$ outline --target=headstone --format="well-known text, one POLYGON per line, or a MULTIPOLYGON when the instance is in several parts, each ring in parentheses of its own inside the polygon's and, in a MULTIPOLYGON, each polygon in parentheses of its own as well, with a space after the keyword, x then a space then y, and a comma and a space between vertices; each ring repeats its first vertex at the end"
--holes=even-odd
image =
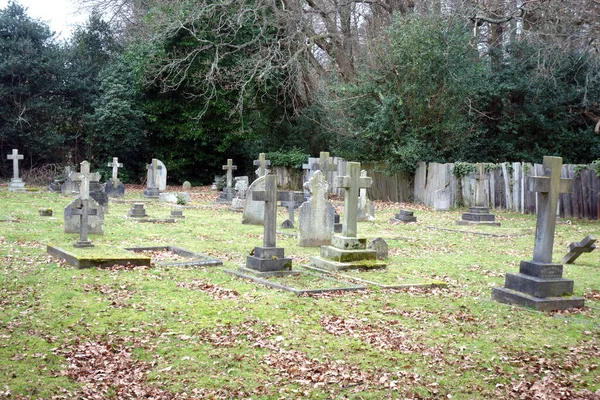
POLYGON ((346 170, 347 176, 337 176, 336 186, 345 189, 344 198, 344 219, 342 227, 342 235, 334 235, 330 246, 321 246, 320 257, 310 257, 311 266, 328 270, 361 269, 384 268, 386 263, 376 260, 377 252, 366 248, 366 239, 357 237, 357 214, 359 189, 371 187, 372 179, 365 176, 360 176, 360 163, 348 161, 346 170))
POLYGON ((371 240, 370 240, 367 246, 368 249, 375 250, 377 255, 376 257, 378 260, 382 260, 387 259, 389 250, 387 242, 382 238, 376 238, 371 240))
POLYGON ((68 223, 78 219, 79 225, 79 240, 72 245, 75 247, 94 247, 88 238, 88 233, 98 233, 103 234, 103 212, 101 207, 95 200, 90 197, 89 188, 91 182, 98 182, 100 178, 100 173, 91 173, 89 162, 82 161, 79 173, 75 172, 71 172, 71 180, 80 182, 80 195, 69 205, 65 209, 64 216, 66 233, 68 228, 68 223), (95 216, 98 221, 100 226, 89 219, 95 216))
POLYGON ((334 233, 341 233, 342 231, 342 224, 340 221, 340 215, 336 212, 335 211, 334 218, 334 233))
POLYGON ((186 217, 184 216, 182 210, 172 210, 170 216, 172 218, 177 218, 181 219, 186 217))
POLYGON ((248 188, 248 181, 249 181, 247 176, 243 176, 234 178, 236 195, 232 201, 231 209, 235 211, 243 211, 245 205, 246 199, 246 195, 248 188))
POLYGON ((278 200, 285 200, 289 199, 289 192, 277 192, 276 176, 270 174, 258 179, 264 179, 265 191, 260 191, 256 190, 252 192, 252 201, 259 201, 264 203, 264 223, 263 246, 254 248, 252 255, 247 256, 246 267, 248 269, 260 272, 285 271, 291 270, 292 263, 292 259, 284 256, 284 249, 276 246, 276 219, 277 213, 276 204, 278 200))
MULTIPOLYGON (((375 220, 374 213, 374 206, 370 200, 368 199, 367 190, 366 188, 361 188, 359 191, 359 196, 357 214, 357 220, 364 222, 370 222, 375 220)), ((360 174, 361 178, 367 177, 367 171, 362 170, 360 174)))
POLYGON ((316 246, 329 245, 334 232, 334 217, 335 211, 332 205, 327 201, 328 184, 323 173, 318 170, 314 174, 304 186, 310 194, 307 201, 300 206, 298 213, 298 231, 297 242, 299 246, 307 247, 316 246))
POLYGON ((484 184, 485 172, 483 163, 476 163, 476 169, 475 180, 476 180, 475 203, 473 206, 469 207, 468 212, 462 214, 461 220, 456 221, 456 225, 476 225, 499 226, 501 224, 495 221, 495 216, 489 212, 489 208, 485 206, 485 197, 484 184))
POLYGON ((288 219, 284 220, 280 226, 283 229, 294 229, 294 210, 300 206, 304 197, 302 192, 290 192, 290 200, 282 201, 280 205, 287 208, 288 212, 288 219))
POLYGON ((538 210, 536 224, 536 233, 534 242, 533 261, 521 261, 519 274, 507 273, 505 279, 505 287, 497 287, 492 289, 492 299, 500 302, 533 307, 538 310, 547 311, 577 307, 584 307, 584 298, 573 296, 574 281, 562 277, 563 265, 552 263, 552 258, 556 219, 556 211, 559 193, 569 193, 572 189, 573 183, 572 179, 565 179, 560 177, 562 162, 562 158, 545 156, 543 163, 543 176, 530 177, 528 184, 529 190, 537 193, 538 199, 538 210))
POLYGON ((178 204, 186 204, 190 202, 190 194, 187 192, 167 192, 165 193, 160 193, 159 196, 159 200, 162 202, 166 202, 178 204))
MULTIPOLYGON (((331 161, 332 159, 330 156, 329 152, 320 152, 319 158, 309 158, 308 163, 302 165, 302 169, 307 170, 306 179, 307 183, 317 170, 322 171, 326 178, 327 172, 337 171, 337 165, 331 161)), ((304 190, 305 196, 306 200, 310 194, 306 189, 304 190)))
POLYGON ((435 191, 434 206, 434 211, 449 211, 450 207, 451 194, 450 190, 447 186, 446 188, 440 189, 435 191))
POLYGON ((24 156, 19 154, 17 149, 13 149, 11 154, 7 154, 7 159, 12 160, 13 164, 13 177, 9 183, 8 190, 12 192, 25 192, 25 187, 24 183, 19 177, 19 169, 18 164, 19 160, 24 159, 24 156))
POLYGON ((253 192, 258 191, 265 191, 265 176, 258 178, 251 184, 246 193, 246 200, 244 204, 244 209, 243 213, 242 224, 263 225, 264 221, 264 202, 260 201, 253 200, 253 192))
POLYGON ((224 184, 225 178, 224 176, 216 175, 215 174, 213 183, 211 186, 211 191, 218 191, 224 188, 224 184))
POLYGON ((147 173, 147 186, 142 195, 149 198, 158 198, 160 193, 158 171, 163 168, 159 164, 159 160, 153 158, 151 164, 146 165, 147 173))
POLYGON ((118 168, 123 167, 123 164, 118 162, 118 158, 113 156, 113 161, 108 163, 107 166, 112 168, 112 174, 111 178, 104 185, 104 191, 108 197, 118 198, 124 196, 124 192, 125 190, 124 185, 118 178, 118 168))
POLYGON ((62 194, 66 195, 70 195, 74 193, 79 192, 79 186, 76 182, 71 179, 71 167, 72 166, 68 165, 65 168, 65 179, 61 186, 61 188, 62 194))
POLYGON ((108 196, 104 189, 104 185, 99 182, 91 181, 89 184, 89 196, 92 198, 102 207, 105 214, 108 213, 108 196))
POLYGON ((47 216, 51 217, 53 214, 53 210, 50 208, 42 208, 38 209, 39 216, 47 216))
POLYGON ((185 190, 190 190, 192 186, 191 187, 191 183, 188 181, 184 181, 182 185, 182 189, 185 190))
POLYGON ((157 160, 158 167, 159 167, 157 171, 157 183, 159 191, 165 191, 167 186, 167 169, 165 165, 161 160, 157 160))
POLYGON ((569 245, 568 249, 568 253, 562 258, 561 263, 564 264, 569 264, 574 263, 576 259, 584 253, 588 253, 593 251, 596 247, 594 243, 596 242, 596 238, 591 235, 587 235, 582 241, 578 242, 573 242, 569 245))
POLYGON ((235 189, 233 186, 233 171, 237 170, 237 166, 233 164, 232 159, 228 159, 227 164, 222 166, 223 170, 227 170, 226 177, 226 185, 220 195, 216 200, 217 203, 231 203, 231 202, 235 195, 235 189))
POLYGON ((143 218, 147 216, 143 203, 133 203, 129 211, 128 212, 127 216, 131 218, 143 218))
POLYGON ((390 222, 399 222, 406 223, 415 222, 418 220, 417 219, 414 215, 414 211, 405 210, 401 210, 392 218, 390 218, 390 222))
POLYGON ((254 160, 253 164, 254 166, 258 166, 257 172, 256 173, 259 178, 267 174, 270 171, 266 168, 271 165, 271 161, 270 160, 266 160, 266 156, 264 152, 259 154, 259 158, 258 160, 254 160))

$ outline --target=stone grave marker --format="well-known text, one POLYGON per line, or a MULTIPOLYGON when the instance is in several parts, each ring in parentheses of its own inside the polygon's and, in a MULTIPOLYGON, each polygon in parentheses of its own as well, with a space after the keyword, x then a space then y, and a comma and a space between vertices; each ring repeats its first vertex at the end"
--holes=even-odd
POLYGON ((190 182, 188 181, 184 181, 182 185, 182 189, 185 190, 190 190, 192 186, 190 182))
POLYGON ((147 215, 143 203, 133 203, 127 215, 130 218, 143 218, 147 217, 147 215))
MULTIPOLYGON (((368 198, 367 192, 367 188, 362 187, 359 191, 359 195, 357 217, 358 221, 366 222, 370 222, 375 220, 374 213, 374 206, 368 198)), ((367 170, 362 170, 360 174, 361 178, 367 177, 367 170)))
POLYGON ((297 242, 299 246, 308 247, 313 247, 331 244, 331 240, 334 232, 334 220, 335 210, 331 203, 328 202, 327 197, 328 189, 329 185, 326 180, 325 175, 318 169, 304 186, 308 190, 309 194, 308 200, 301 205, 298 212, 298 231, 297 242))
POLYGON ((291 195, 288 200, 281 201, 280 205, 287 208, 288 212, 288 218, 281 223, 280 227, 283 229, 294 229, 294 210, 299 207, 304 199, 303 192, 293 192, 287 192, 291 195))
MULTIPOLYGON (((336 164, 331 161, 332 159, 329 152, 320 152, 319 158, 309 158, 308 163, 302 164, 302 169, 307 170, 306 181, 307 183, 317 170, 322 171, 326 178, 326 174, 329 172, 337 171, 338 168, 336 164)), ((310 192, 305 188, 304 190, 305 198, 306 200, 310 196, 310 192)))
POLYGON ((468 212, 462 214, 462 219, 455 222, 458 225, 477 225, 500 226, 500 223, 495 222, 495 216, 489 212, 489 208, 485 206, 485 197, 484 184, 485 172, 483 163, 477 163, 475 177, 476 183, 475 200, 475 204, 468 209, 468 212))
POLYGON ((236 194, 232 202, 231 209, 235 211, 243 211, 245 205, 246 199, 246 195, 248 188, 248 182, 249 180, 247 176, 243 176, 234 178, 235 184, 235 190, 236 194))
POLYGON ((170 216, 172 218, 185 218, 185 216, 183 214, 182 210, 175 210, 175 209, 171 211, 170 216))
POLYGON ((250 186, 246 192, 246 199, 243 212, 242 224, 246 224, 263 225, 264 221, 264 202, 254 200, 252 193, 256 191, 265 191, 265 175, 256 179, 250 186))
POLYGON ((167 186, 167 169, 165 165, 161 160, 157 160, 158 167, 157 172, 157 186, 160 192, 161 191, 165 191, 167 186))
POLYGON ((530 178, 528 182, 529 190, 537 193, 538 199, 538 208, 533 255, 533 260, 520 262, 520 268, 519 273, 507 273, 505 279, 505 286, 492 288, 492 299, 500 302, 533 307, 538 310, 549 311, 556 309, 564 309, 584 306, 584 298, 573 296, 574 281, 562 277, 563 265, 552 263, 552 258, 556 219, 556 211, 559 193, 567 193, 572 190, 573 180, 560 177, 562 162, 562 158, 545 156, 543 160, 543 175, 530 178))
POLYGON ((118 168, 123 167, 123 164, 118 162, 118 158, 113 156, 113 161, 108 163, 107 166, 112 168, 112 174, 111 178, 105 183, 104 187, 104 191, 108 197, 118 198, 124 196, 124 192, 125 190, 124 185, 118 178, 118 168))
MULTIPOLYGON (((93 247, 93 244, 89 241, 88 236, 89 225, 88 221, 90 216, 101 216, 103 222, 103 216, 102 209, 90 196, 89 192, 90 182, 97 182, 100 178, 100 173, 91 173, 89 162, 82 161, 79 173, 75 172, 71 172, 71 180, 80 182, 80 196, 72 203, 72 207, 65 208, 65 233, 67 230, 67 225, 66 221, 68 216, 71 219, 79 217, 79 240, 72 245, 75 247, 93 247)), ((103 234, 103 225, 102 232, 103 234)))
POLYGON ((257 175, 259 178, 265 175, 269 172, 267 168, 267 167, 271 165, 271 161, 270 160, 266 160, 266 156, 264 152, 259 154, 259 158, 258 160, 254 160, 253 165, 258 167, 257 172, 256 170, 257 175))
POLYGON ((19 154, 17 149, 13 149, 11 154, 8 154, 7 157, 8 160, 12 160, 13 164, 13 176, 10 181, 7 189, 11 192, 25 192, 25 185, 23 181, 19 177, 19 169, 18 164, 20 160, 24 159, 24 156, 19 154))
POLYGON ((450 203, 451 197, 450 188, 446 187, 435 191, 434 206, 434 211, 449 211, 450 207, 450 203))
POLYGON ((233 171, 237 170, 237 166, 233 164, 233 160, 228 158, 227 164, 222 166, 223 170, 226 170, 226 185, 220 195, 216 200, 217 203, 231 203, 231 202, 235 195, 235 189, 233 186, 233 171))
POLYGON ((64 173, 65 179, 64 181, 61 185, 61 191, 63 195, 70 195, 74 193, 79 192, 79 185, 71 179, 71 174, 72 170, 70 165, 66 165, 64 173))
POLYGON ((367 243, 367 248, 376 251, 377 257, 375 257, 379 260, 383 260, 387 258, 388 257, 389 249, 387 242, 382 238, 378 237, 369 241, 368 245, 367 243))
POLYGON ((405 223, 416 222, 417 220, 416 216, 414 216, 414 212, 413 211, 405 210, 401 210, 394 217, 389 220, 391 222, 400 222, 405 223))
POLYGON ((564 264, 569 264, 574 263, 576 259, 584 253, 588 253, 593 251, 596 247, 594 243, 596 242, 596 238, 591 235, 587 235, 582 241, 578 242, 572 242, 568 247, 568 253, 562 258, 561 263, 564 264))
POLYGON ((342 224, 340 221, 340 216, 336 211, 334 214, 334 233, 341 233, 342 231, 342 224))
POLYGON ((159 165, 159 160, 153 158, 151 164, 146 165, 147 173, 147 186, 142 195, 149 198, 159 198, 159 193, 160 195, 158 172, 163 167, 159 165))
POLYGON ((105 214, 108 213, 108 195, 104 190, 104 186, 101 182, 93 181, 89 185, 89 196, 93 199, 102 207, 105 214))

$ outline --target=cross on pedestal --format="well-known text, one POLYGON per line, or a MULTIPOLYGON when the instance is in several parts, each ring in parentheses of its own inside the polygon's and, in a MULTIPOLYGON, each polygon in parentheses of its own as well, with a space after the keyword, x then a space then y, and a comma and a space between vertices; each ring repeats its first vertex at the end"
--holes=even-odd
POLYGON ((270 174, 265 177, 265 191, 254 191, 252 194, 252 200, 265 202, 264 213, 264 230, 263 247, 276 247, 276 209, 277 201, 288 201, 295 198, 294 192, 277 192, 276 176, 270 174))
POLYGON ((372 177, 360 177, 360 163, 356 162, 348 162, 346 169, 347 176, 338 176, 336 182, 336 188, 345 188, 344 201, 344 218, 342 230, 342 235, 348 237, 356 237, 357 233, 357 214, 359 189, 372 187, 372 177))
POLYGON ((484 168, 484 163, 476 163, 476 170, 475 177, 476 181, 475 202, 474 206, 481 206, 481 207, 485 206, 484 195, 484 179, 485 175, 484 168))
POLYGON ((100 174, 96 172, 94 173, 90 173, 90 163, 84 160, 80 165, 80 173, 72 172, 70 175, 71 180, 80 182, 80 197, 79 195, 80 204, 78 208, 72 210, 73 215, 80 215, 80 239, 72 246, 77 247, 92 247, 93 245, 88 239, 88 215, 96 215, 97 211, 96 209, 89 209, 89 190, 90 182, 98 182, 100 179, 100 174))
POLYGON ((558 157, 544 156, 543 161, 543 166, 544 172, 543 176, 530 177, 529 182, 529 190, 537 193, 538 197, 538 210, 536 224, 536 231, 533 255, 533 261, 545 263, 551 263, 553 249, 556 219, 556 212, 559 193, 568 193, 572 190, 573 184, 573 179, 560 178, 562 163, 562 158, 558 157))
POLYGON ((233 170, 237 170, 237 166, 233 164, 232 159, 227 159, 227 164, 222 166, 222 170, 227 170, 226 176, 227 174, 227 188, 232 188, 233 186, 233 170))
POLYGON ((266 160, 266 156, 264 152, 259 154, 259 158, 258 160, 254 160, 253 163, 254 166, 258 166, 258 177, 262 177, 262 176, 266 175, 266 168, 271 165, 271 161, 270 160, 266 160))
POLYGON ((107 165, 108 167, 112 167, 112 178, 113 184, 117 185, 118 179, 118 168, 123 167, 123 164, 118 162, 118 158, 117 157, 113 157, 113 161, 108 163, 107 165))
POLYGON ((596 248, 595 243, 597 239, 592 235, 587 235, 582 241, 578 242, 574 242, 570 244, 568 248, 569 252, 564 256, 561 262, 563 264, 569 264, 574 262, 578 257, 584 253, 592 252, 596 248))
POLYGON ((11 154, 7 155, 7 159, 12 160, 13 162, 13 179, 15 180, 19 180, 19 171, 18 164, 19 160, 25 159, 23 155, 19 155, 17 149, 13 149, 11 154))
POLYGON ((281 206, 288 208, 288 218, 293 225, 294 221, 294 209, 298 207, 301 202, 303 202, 304 198, 303 192, 297 192, 292 191, 288 192, 281 192, 288 194, 288 199, 281 201, 281 206))

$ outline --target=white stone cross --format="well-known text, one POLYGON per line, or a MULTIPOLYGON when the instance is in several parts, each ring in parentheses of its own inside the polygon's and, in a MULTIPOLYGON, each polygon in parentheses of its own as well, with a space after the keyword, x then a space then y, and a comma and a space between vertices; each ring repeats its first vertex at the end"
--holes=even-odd
POLYGON ((11 154, 7 155, 7 159, 12 160, 13 160, 13 178, 15 179, 19 179, 19 174, 18 161, 24 159, 24 155, 19 155, 17 149, 13 149, 11 154))
POLYGON ((158 165, 158 160, 156 159, 152 159, 152 163, 146 165, 147 170, 149 171, 150 179, 148 179, 147 187, 150 188, 158 188, 158 170, 162 169, 162 165, 158 165))
POLYGON ((271 165, 271 161, 270 160, 266 160, 266 156, 264 152, 259 154, 259 159, 253 161, 253 165, 258 166, 258 177, 262 177, 262 176, 266 175, 266 168, 271 165))
POLYGON ((337 176, 336 187, 345 189, 344 200, 344 218, 342 230, 342 235, 348 237, 356 237, 357 233, 357 219, 358 201, 359 189, 372 187, 372 178, 368 177, 360 176, 360 162, 348 162, 346 168, 347 176, 337 176))
POLYGON ((232 188, 233 186, 233 170, 237 170, 237 166, 233 164, 232 159, 227 159, 227 164, 222 166, 222 170, 227 170, 227 188, 232 188))
POLYGON ((89 200, 89 182, 99 182, 100 178, 100 174, 98 172, 90 173, 90 163, 84 160, 80 165, 80 172, 71 172, 70 177, 72 181, 80 181, 80 196, 81 200, 89 200))
POLYGON ((538 198, 538 210, 536 224, 536 232, 534 246, 533 260, 538 262, 547 263, 552 263, 552 257, 556 220, 556 213, 559 193, 570 193, 573 186, 573 179, 560 178, 562 163, 562 158, 558 157, 544 156, 543 161, 544 176, 529 177, 529 191, 537 192, 538 198))
POLYGON ((123 164, 118 162, 118 158, 117 157, 113 157, 113 161, 108 163, 107 167, 112 167, 112 176, 113 184, 117 185, 118 179, 118 168, 123 167, 123 164))

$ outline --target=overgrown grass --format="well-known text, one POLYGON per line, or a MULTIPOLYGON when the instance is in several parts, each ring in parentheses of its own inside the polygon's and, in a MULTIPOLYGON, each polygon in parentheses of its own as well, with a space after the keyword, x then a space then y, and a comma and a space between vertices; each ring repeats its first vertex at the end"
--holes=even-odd
MULTIPOLYGON (((104 397, 118 397, 124 386, 133 385, 181 398, 328 398, 359 397, 366 398, 442 397, 465 398, 532 398, 549 390, 566 394, 562 398, 589 398, 600 389, 600 322, 600 251, 582 255, 574 265, 565 266, 565 277, 575 280, 575 294, 587 297, 585 310, 545 313, 491 302, 490 288, 503 285, 504 273, 517 271, 520 260, 531 259, 536 217, 494 210, 501 228, 455 226, 462 210, 437 214, 421 206, 378 203, 375 223, 359 223, 360 236, 385 238, 390 248, 387 270, 354 274, 386 284, 442 280, 449 284, 447 289, 382 290, 372 286, 366 291, 300 297, 230 276, 222 271, 239 267, 253 248, 262 245, 262 226, 241 225, 241 214, 210 204, 208 191, 192 192, 192 208, 183 210, 186 218, 174 224, 145 224, 124 218, 131 204, 111 203, 105 222, 105 236, 90 236, 93 243, 113 249, 169 244, 222 259, 224 267, 171 267, 92 269, 78 270, 58 262, 45 253, 47 243, 70 250, 78 235, 62 233, 62 209, 72 198, 49 193, 9 193, 4 186, 0 191, 0 218, 13 222, 0 222, 0 398, 82 397, 95 389, 104 397), (83 347, 101 343, 124 360, 129 353, 132 361, 110 369, 113 375, 90 380, 77 363, 92 360, 97 352, 84 353, 83 347), (387 222, 401 208, 417 208, 418 223, 398 226, 387 222), (127 369, 144 371, 122 385, 110 384, 127 369), (53 218, 37 216, 40 206, 54 209, 53 218)), ((572 221, 558 224, 553 259, 558 262, 569 244, 591 234, 600 237, 600 225, 595 221, 572 221)), ((278 234, 278 243, 297 264, 307 263, 310 256, 319 254, 319 249, 298 247, 294 237, 278 234)), ((145 206, 150 217, 167 218, 171 207, 150 202, 145 206)), ((306 288, 313 278, 289 278, 278 280, 306 288)), ((279 221, 287 217, 287 210, 280 208, 279 221)), ((127 199, 139 198, 140 193, 128 193, 127 199)))

